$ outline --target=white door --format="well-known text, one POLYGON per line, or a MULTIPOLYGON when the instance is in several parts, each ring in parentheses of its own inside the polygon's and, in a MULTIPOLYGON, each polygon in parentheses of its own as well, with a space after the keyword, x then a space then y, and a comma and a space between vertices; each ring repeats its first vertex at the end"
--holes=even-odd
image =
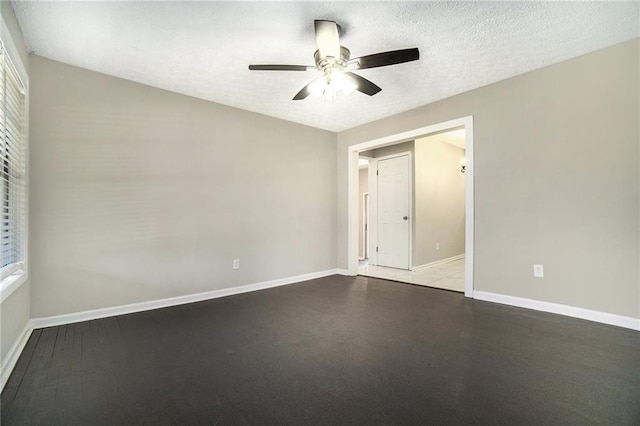
POLYGON ((378 161, 378 235, 377 239, 378 255, 378 265, 404 269, 409 269, 409 195, 409 155, 404 155, 396 157, 378 161))

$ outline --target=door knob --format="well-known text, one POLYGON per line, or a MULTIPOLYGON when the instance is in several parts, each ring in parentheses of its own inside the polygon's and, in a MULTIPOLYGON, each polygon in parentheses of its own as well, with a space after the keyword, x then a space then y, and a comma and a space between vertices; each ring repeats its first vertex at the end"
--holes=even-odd
POLYGON ((408 220, 408 216, 404 216, 403 219, 404 220, 408 220))

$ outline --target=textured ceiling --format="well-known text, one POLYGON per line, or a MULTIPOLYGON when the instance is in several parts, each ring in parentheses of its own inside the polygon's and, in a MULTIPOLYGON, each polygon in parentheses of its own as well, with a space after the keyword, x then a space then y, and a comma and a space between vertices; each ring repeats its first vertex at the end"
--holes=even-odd
POLYGON ((635 2, 367 2, 20 2, 12 3, 29 50, 44 57, 126 79, 220 103, 332 131, 343 130, 634 38, 639 36, 639 4, 635 2), (359 93, 331 103, 311 96, 304 101, 291 101, 292 97, 315 76, 313 72, 280 72, 248 71, 248 64, 278 63, 312 65, 315 48, 313 19, 335 20, 344 28, 340 43, 350 49, 353 57, 389 50, 418 47, 422 53, 419 61, 358 72, 383 88, 373 98, 359 93))

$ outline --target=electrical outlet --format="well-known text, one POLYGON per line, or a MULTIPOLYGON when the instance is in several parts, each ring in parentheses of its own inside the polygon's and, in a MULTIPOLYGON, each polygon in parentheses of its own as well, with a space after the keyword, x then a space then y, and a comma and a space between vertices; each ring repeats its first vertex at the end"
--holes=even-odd
POLYGON ((236 270, 240 268, 240 260, 238 259, 233 259, 233 269, 236 270))
POLYGON ((542 264, 534 264, 533 267, 533 276, 537 278, 541 278, 544 277, 544 273, 543 266, 542 264))
POLYGON ((440 249, 439 244, 440 243, 436 243, 436 250, 439 250, 440 249))

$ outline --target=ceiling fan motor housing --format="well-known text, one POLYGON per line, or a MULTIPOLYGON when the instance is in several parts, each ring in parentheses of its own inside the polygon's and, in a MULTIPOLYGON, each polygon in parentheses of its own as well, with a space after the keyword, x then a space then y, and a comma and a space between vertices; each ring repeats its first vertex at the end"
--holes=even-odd
POLYGON ((316 50, 314 54, 315 63, 318 69, 322 71, 325 74, 329 74, 335 70, 343 70, 345 69, 350 58, 350 50, 343 46, 340 46, 340 57, 336 58, 328 56, 326 57, 322 57, 319 50, 316 50))

